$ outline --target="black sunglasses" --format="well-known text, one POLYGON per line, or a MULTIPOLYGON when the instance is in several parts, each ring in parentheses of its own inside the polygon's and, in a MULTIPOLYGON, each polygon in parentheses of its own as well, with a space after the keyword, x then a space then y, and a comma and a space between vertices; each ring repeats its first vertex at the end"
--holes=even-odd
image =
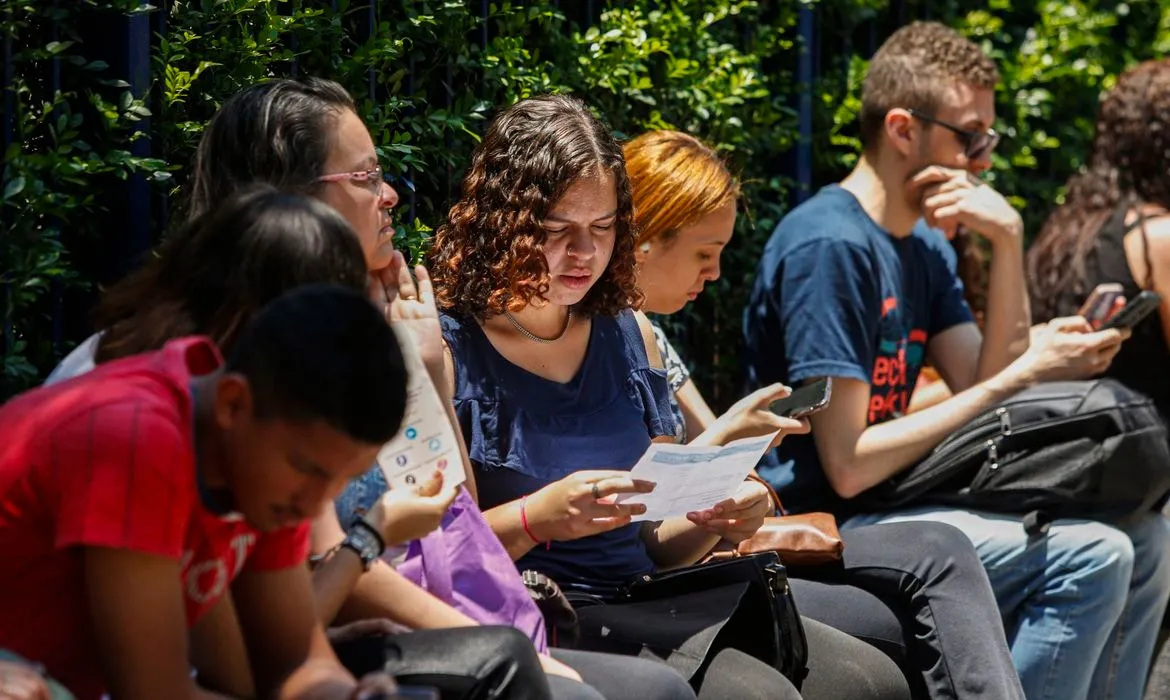
POLYGON ((917 111, 913 109, 907 109, 908 113, 913 117, 925 122, 938 125, 949 130, 957 136, 964 148, 965 157, 974 160, 991 153, 1001 141, 1001 135, 993 129, 989 129, 985 132, 980 132, 965 130, 955 125, 917 111))

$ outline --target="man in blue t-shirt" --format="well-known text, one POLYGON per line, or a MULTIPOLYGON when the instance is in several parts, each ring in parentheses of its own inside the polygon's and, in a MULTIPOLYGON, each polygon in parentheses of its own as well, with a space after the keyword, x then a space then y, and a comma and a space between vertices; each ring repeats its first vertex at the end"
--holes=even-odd
POLYGON ((1001 609, 1014 660, 1028 698, 1140 698, 1158 628, 1170 591, 1170 536, 1165 519, 1155 513, 1125 531, 1094 521, 1056 521, 1045 536, 1029 538, 1019 517, 938 507, 879 514, 859 513, 850 499, 915 464, 948 435, 990 407, 1036 382, 1091 377, 1107 367, 1125 336, 1117 331, 1094 332, 1083 319, 1057 319, 1029 336, 1029 316, 1022 261, 1023 222, 1004 197, 980 179, 996 146, 994 92, 999 77, 994 64, 976 45, 938 23, 916 23, 898 30, 874 56, 863 86, 860 131, 865 148, 855 169, 842 183, 825 188, 781 220, 764 251, 744 319, 749 377, 756 386, 776 381, 803 383, 828 375, 834 382, 830 407, 813 417, 811 436, 789 436, 760 472, 776 486, 791 511, 830 510, 848 524, 929 519, 953 524, 969 536, 984 563, 1001 609), (982 237, 991 251, 986 317, 982 330, 972 321, 948 241, 960 227, 982 237), (911 411, 910 400, 922 365, 929 359, 954 396, 922 411, 911 411))

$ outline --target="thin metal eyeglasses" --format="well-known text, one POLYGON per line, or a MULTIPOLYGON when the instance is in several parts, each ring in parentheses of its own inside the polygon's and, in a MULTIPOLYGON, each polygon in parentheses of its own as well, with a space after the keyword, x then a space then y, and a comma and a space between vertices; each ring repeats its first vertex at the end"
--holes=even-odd
POLYGON ((317 177, 318 182, 338 182, 347 180, 364 184, 377 195, 383 182, 392 186, 402 187, 411 191, 415 189, 414 183, 405 178, 386 174, 380 165, 368 170, 328 174, 317 177))
POLYGON ((1002 136, 993 129, 989 129, 985 132, 969 131, 947 122, 925 114, 913 109, 907 109, 908 113, 913 117, 925 122, 938 125, 949 130, 957 136, 964 148, 965 156, 969 159, 974 160, 990 154, 1001 141, 1002 136))

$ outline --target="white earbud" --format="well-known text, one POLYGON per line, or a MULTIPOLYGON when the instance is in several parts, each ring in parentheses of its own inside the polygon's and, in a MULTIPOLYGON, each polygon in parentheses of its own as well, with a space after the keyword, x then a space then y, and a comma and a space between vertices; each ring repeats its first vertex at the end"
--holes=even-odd
POLYGON ((641 253, 650 253, 651 245, 649 241, 642 243, 640 247, 641 253))

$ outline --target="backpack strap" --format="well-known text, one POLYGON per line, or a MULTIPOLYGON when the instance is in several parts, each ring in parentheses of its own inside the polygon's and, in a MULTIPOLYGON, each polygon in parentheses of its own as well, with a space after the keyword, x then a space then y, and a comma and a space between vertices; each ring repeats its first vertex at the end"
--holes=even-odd
POLYGON ((1040 537, 1047 534, 1053 521, 1053 517, 1047 512, 1040 510, 1034 510, 1024 516, 1022 523, 1027 534, 1031 537, 1040 537))

